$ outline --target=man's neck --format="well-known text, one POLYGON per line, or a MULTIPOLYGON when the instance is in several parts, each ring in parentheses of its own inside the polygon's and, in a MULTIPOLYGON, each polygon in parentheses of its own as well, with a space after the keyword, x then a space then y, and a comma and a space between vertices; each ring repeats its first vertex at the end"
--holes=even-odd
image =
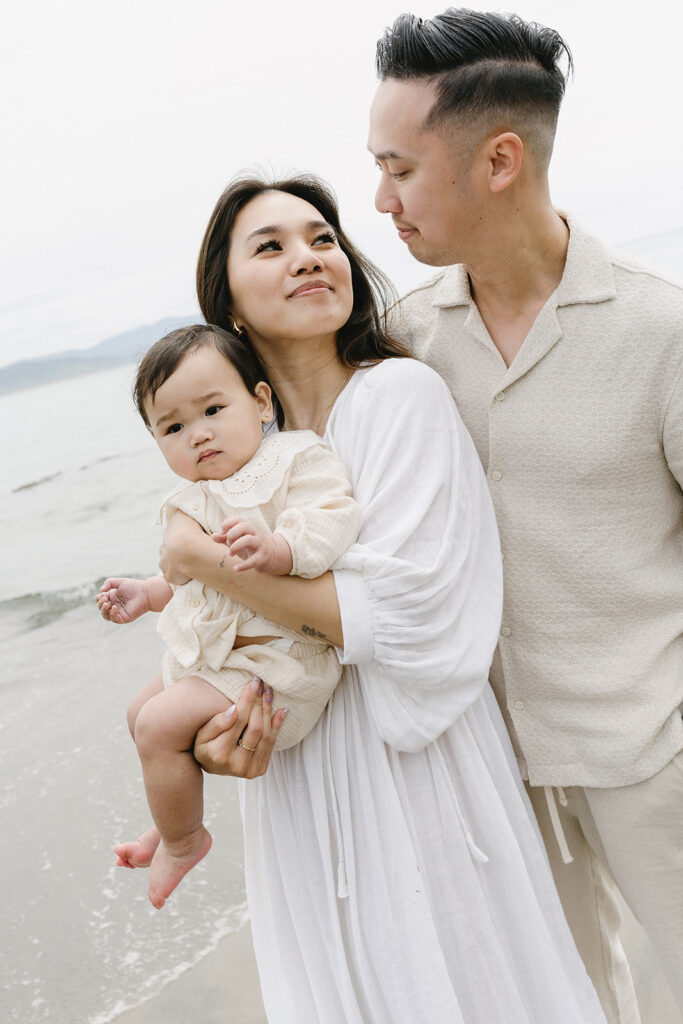
POLYGON ((512 220, 509 225, 500 227, 494 243, 475 260, 467 265, 473 298, 490 335, 508 367, 521 347, 538 314, 557 287, 564 271, 569 235, 567 223, 549 206, 532 216, 512 220))

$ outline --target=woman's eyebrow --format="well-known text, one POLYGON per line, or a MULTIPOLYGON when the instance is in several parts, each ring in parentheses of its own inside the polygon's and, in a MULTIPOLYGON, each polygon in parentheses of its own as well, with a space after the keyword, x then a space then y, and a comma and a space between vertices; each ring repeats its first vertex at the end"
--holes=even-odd
MULTIPOLYGON (((253 231, 245 238, 245 243, 257 236, 275 234, 282 234, 284 230, 283 225, 267 225, 253 231)), ((307 230, 314 230, 327 227, 332 227, 326 220, 313 220, 308 222, 305 226, 307 230)))

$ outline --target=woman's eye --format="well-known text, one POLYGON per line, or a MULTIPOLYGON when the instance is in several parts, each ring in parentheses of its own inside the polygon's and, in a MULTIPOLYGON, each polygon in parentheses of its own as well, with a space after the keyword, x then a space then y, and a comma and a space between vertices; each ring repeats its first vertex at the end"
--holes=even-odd
POLYGON ((260 243, 255 250, 256 254, 267 251, 281 251, 282 247, 278 241, 274 239, 264 242, 260 243))
POLYGON ((171 434, 179 432, 182 428, 182 424, 178 423, 174 423, 167 428, 166 434, 171 434))
POLYGON ((224 407, 217 405, 212 405, 206 409, 205 415, 210 416, 214 416, 224 407))
POLYGON ((321 234, 314 239, 314 244, 336 244, 337 240, 336 236, 333 232, 329 231, 321 234))

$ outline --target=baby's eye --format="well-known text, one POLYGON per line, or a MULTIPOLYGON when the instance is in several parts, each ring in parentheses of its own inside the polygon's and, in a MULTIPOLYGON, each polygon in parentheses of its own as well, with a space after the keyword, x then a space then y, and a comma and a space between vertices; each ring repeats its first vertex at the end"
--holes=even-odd
POLYGON ((178 423, 171 424, 166 430, 166 434, 171 434, 179 432, 182 428, 182 424, 178 423))
POLYGON ((210 416, 215 416, 223 407, 219 405, 212 405, 206 409, 205 415, 210 416))
POLYGON ((279 242, 275 238, 265 242, 260 243, 255 250, 256 254, 267 251, 282 251, 282 248, 279 242))
POLYGON ((314 244, 336 244, 337 240, 336 235, 332 231, 328 231, 321 234, 314 239, 314 244))

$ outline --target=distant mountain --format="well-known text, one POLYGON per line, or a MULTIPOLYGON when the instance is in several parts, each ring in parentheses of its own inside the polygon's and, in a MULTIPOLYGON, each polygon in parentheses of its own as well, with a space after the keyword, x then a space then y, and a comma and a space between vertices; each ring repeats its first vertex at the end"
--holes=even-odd
POLYGON ((171 330, 197 322, 198 316, 170 317, 109 338, 89 348, 70 350, 28 360, 23 360, 0 368, 0 394, 35 387, 55 381, 99 371, 134 361, 153 343, 171 330))

